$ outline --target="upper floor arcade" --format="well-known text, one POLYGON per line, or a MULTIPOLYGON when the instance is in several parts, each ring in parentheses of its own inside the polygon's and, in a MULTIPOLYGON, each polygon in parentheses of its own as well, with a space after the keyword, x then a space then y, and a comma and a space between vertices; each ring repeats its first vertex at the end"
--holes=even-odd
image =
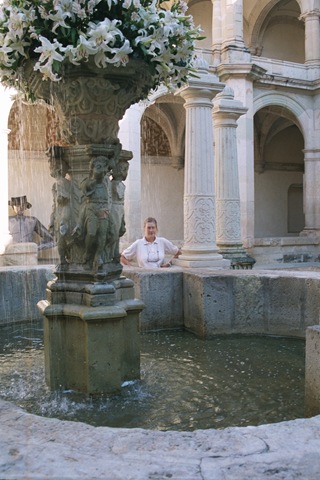
POLYGON ((211 68, 216 71, 222 81, 230 76, 254 73, 254 77, 257 82, 277 87, 281 85, 306 89, 312 92, 317 90, 320 77, 320 0, 247 0, 188 0, 189 13, 193 16, 196 25, 201 25, 205 38, 197 43, 198 55, 204 58, 211 68))

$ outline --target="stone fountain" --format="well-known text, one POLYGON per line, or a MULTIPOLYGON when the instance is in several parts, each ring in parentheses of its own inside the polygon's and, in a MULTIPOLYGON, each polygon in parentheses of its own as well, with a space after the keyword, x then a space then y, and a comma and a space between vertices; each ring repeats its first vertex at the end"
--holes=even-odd
POLYGON ((45 358, 46 380, 51 389, 73 389, 90 394, 111 393, 118 392, 123 382, 140 379, 140 356, 138 330, 138 319, 144 303, 134 298, 133 282, 121 275, 122 269, 119 259, 119 239, 125 232, 123 193, 131 153, 123 150, 118 139, 119 122, 128 107, 145 96, 152 84, 152 79, 139 61, 132 61, 123 69, 110 66, 106 69, 98 68, 90 61, 78 68, 68 64, 64 66, 62 82, 44 82, 31 66, 25 74, 36 97, 52 103, 59 118, 58 145, 52 145, 48 152, 51 176, 55 177, 51 225, 58 247, 60 262, 55 271, 56 278, 47 285, 47 299, 39 302, 38 306, 44 316, 45 358))
POLYGON ((0 82, 21 92, 29 99, 43 100, 51 104, 58 119, 57 129, 48 151, 51 174, 54 178, 51 226, 58 248, 60 260, 55 272, 57 278, 47 286, 47 299, 39 302, 39 307, 45 318, 45 351, 46 379, 51 388, 69 388, 91 394, 118 392, 123 381, 139 378, 138 316, 144 305, 134 298, 133 282, 121 276, 122 268, 119 262, 119 238, 125 231, 123 200, 124 185, 131 153, 123 150, 118 138, 119 121, 130 106, 147 97, 148 93, 162 84, 178 87, 188 79, 193 63, 196 40, 201 40, 201 28, 194 25, 192 17, 186 14, 187 4, 175 0, 169 7, 153 1, 141 2, 110 0, 96 0, 88 2, 72 2, 72 7, 61 1, 40 3, 8 0, 0 8, 1 25, 0 48, 0 82))

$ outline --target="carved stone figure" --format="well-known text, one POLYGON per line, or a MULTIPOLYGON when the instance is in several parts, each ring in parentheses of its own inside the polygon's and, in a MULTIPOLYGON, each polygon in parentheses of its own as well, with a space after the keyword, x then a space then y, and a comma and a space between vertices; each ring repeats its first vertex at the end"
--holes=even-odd
POLYGON ((108 247, 108 252, 109 258, 115 263, 120 263, 119 242, 119 238, 125 234, 126 230, 125 223, 124 206, 125 186, 123 182, 127 178, 129 166, 128 160, 121 160, 113 170, 111 183, 112 197, 111 217, 112 223, 111 235, 108 247))
POLYGON ((50 175, 57 180, 53 185, 52 189, 53 199, 53 203, 52 212, 50 220, 49 231, 53 234, 57 244, 60 261, 60 265, 64 267, 68 262, 69 251, 72 240, 71 233, 71 208, 70 204, 71 198, 71 183, 66 177, 69 167, 63 160, 51 157, 49 162, 50 166, 50 175))
POLYGON ((73 232, 74 236, 84 239, 85 245, 83 263, 90 268, 93 266, 97 268, 101 267, 105 262, 105 248, 110 232, 110 227, 111 191, 109 178, 106 176, 111 174, 111 170, 115 165, 114 156, 110 155, 111 157, 103 156, 94 157, 90 163, 89 177, 85 179, 82 183, 83 192, 85 196, 84 202, 81 209, 78 223, 73 232))

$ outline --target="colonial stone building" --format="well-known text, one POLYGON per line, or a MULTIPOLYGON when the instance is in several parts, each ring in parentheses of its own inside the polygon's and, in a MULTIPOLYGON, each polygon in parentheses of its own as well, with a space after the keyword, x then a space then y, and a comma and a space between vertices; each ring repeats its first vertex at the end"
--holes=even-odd
MULTIPOLYGON (((222 256, 243 256, 245 251, 257 260, 256 265, 293 261, 317 261, 320 253, 320 102, 320 0, 192 0, 187 3, 196 23, 201 25, 206 38, 198 43, 196 63, 198 75, 179 91, 158 90, 146 101, 131 107, 121 122, 120 137, 123 147, 134 152, 126 185, 126 233, 122 244, 128 244, 141 235, 144 216, 154 216, 159 220, 160 234, 180 244, 184 250, 179 263, 186 266, 223 266, 222 256)), ((0 241, 3 253, 10 238, 8 231, 8 198, 25 194, 33 205, 32 214, 48 225, 51 208, 51 179, 45 152, 54 135, 56 119, 44 105, 28 106, 13 98, 13 93, 1 88, 0 141, 1 150, 0 201, 0 241)))

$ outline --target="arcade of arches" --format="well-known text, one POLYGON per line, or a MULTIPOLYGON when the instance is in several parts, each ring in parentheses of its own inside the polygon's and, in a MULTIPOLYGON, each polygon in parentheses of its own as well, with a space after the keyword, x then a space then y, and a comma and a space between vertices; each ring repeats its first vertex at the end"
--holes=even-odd
MULTIPOLYGON (((148 215, 158 218, 159 233, 182 246, 182 265, 193 266, 214 265, 221 252, 243 250, 256 259, 256 265, 275 262, 318 260, 320 250, 320 136, 320 0, 189 0, 189 12, 204 31, 205 39, 198 42, 196 63, 199 73, 188 85, 174 93, 161 88, 147 100, 130 108, 120 123, 120 140, 124 148, 133 152, 126 188, 126 233, 122 240, 124 246, 141 236, 143 219, 148 215)), ((0 87, 2 109, 0 115, 1 177, 0 210, 1 220, 0 234, 1 254, 10 239, 8 228, 8 198, 25 194, 32 205, 31 213, 47 226, 49 222, 52 201, 51 188, 54 180, 50 176, 45 150, 55 142, 55 115, 44 105, 24 105, 15 94, 0 87)))

